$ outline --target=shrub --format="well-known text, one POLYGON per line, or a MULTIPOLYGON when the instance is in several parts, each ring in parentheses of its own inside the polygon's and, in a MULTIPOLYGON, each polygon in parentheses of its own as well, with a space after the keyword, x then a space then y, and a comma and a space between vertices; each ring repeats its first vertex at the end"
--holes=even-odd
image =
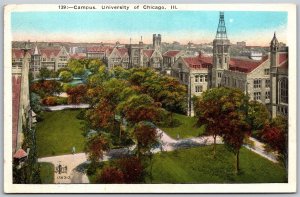
POLYGON ((99 183, 124 183, 124 175, 122 171, 117 168, 108 166, 109 167, 104 167, 102 171, 97 173, 96 178, 96 182, 99 183))

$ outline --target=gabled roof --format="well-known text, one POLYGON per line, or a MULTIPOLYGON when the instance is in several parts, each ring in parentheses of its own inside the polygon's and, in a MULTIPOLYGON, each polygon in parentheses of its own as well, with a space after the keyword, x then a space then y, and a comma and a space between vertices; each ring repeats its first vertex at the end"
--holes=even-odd
POLYGON ((262 60, 257 61, 257 60, 248 59, 240 58, 231 58, 230 61, 229 69, 235 71, 243 72, 245 73, 249 73, 251 72, 259 66, 268 59, 268 57, 267 55, 263 57, 262 60))
POLYGON ((162 55, 165 57, 175 57, 178 53, 182 52, 179 50, 171 50, 166 52, 162 55))
POLYGON ((122 57, 127 54, 128 54, 128 49, 126 48, 117 48, 117 49, 122 57))
MULTIPOLYGON (((14 57, 18 59, 20 58, 23 58, 24 56, 24 51, 21 49, 17 48, 13 48, 12 51, 12 56, 16 56, 14 57)), ((31 49, 28 51, 31 55, 32 54, 32 50, 31 49)))
POLYGON ((21 76, 19 75, 13 75, 12 78, 12 140, 13 150, 15 149, 17 145, 18 129, 19 112, 20 102, 21 84, 21 76))
POLYGON ((27 154, 24 150, 20 148, 13 156, 14 158, 19 159, 23 158, 27 156, 27 154))
POLYGON ((147 57, 150 58, 152 55, 154 51, 153 49, 145 49, 147 50, 143 50, 143 54, 147 57))
POLYGON ((54 56, 56 57, 59 53, 61 50, 60 48, 42 48, 44 49, 40 49, 40 55, 44 56, 44 55, 48 58, 52 57, 50 56, 54 56))

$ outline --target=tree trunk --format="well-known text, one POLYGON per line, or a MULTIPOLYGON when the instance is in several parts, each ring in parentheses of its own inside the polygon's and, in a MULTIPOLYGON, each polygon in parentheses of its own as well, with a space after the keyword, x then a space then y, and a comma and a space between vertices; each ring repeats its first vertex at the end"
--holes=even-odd
POLYGON ((218 136, 214 135, 213 134, 214 141, 213 152, 213 156, 215 159, 216 153, 216 137, 218 136))
POLYGON ((239 149, 236 154, 236 174, 238 174, 240 169, 239 164, 239 149))

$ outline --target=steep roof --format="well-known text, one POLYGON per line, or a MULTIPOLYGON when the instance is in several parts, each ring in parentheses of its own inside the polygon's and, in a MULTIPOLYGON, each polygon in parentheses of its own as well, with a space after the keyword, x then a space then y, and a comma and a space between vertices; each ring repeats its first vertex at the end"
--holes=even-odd
POLYGON ((27 156, 27 154, 24 150, 20 148, 21 149, 16 150, 18 151, 13 155, 13 157, 18 159, 23 158, 27 156))
POLYGON ((18 129, 19 111, 20 102, 21 84, 21 76, 17 75, 13 75, 12 78, 12 140, 13 150, 15 149, 17 145, 18 129))
POLYGON ((60 48, 42 48, 44 49, 40 49, 40 54, 43 55, 41 56, 46 55, 47 58, 51 58, 49 57, 54 56, 56 57, 59 53, 61 50, 60 48))
POLYGON ((259 66, 268 59, 268 57, 267 55, 263 57, 262 60, 257 61, 257 60, 246 59, 236 58, 231 58, 230 61, 229 69, 235 71, 243 72, 245 73, 249 73, 251 72, 259 66))
MULTIPOLYGON (((12 56, 16 56, 14 57, 18 59, 20 58, 23 58, 24 57, 24 53, 22 49, 17 48, 13 48, 12 51, 12 56)), ((31 55, 32 53, 32 51, 31 49, 28 51, 31 55)))
POLYGON ((171 50, 166 52, 162 55, 165 57, 174 57, 179 53, 181 52, 178 50, 171 50))
POLYGON ((154 51, 153 49, 145 49, 147 50, 143 50, 143 54, 148 57, 150 58, 152 55, 154 51))
POLYGON ((124 56, 127 52, 128 54, 128 49, 126 48, 117 48, 117 49, 119 52, 121 56, 124 56))

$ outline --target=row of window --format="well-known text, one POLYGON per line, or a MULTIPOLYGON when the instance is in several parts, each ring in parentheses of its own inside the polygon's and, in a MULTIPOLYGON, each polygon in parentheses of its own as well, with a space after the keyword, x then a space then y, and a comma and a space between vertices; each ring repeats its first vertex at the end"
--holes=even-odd
MULTIPOLYGON (((261 92, 254 92, 254 100, 259 101, 261 100, 261 92)), ((265 93, 265 97, 266 101, 268 99, 270 99, 270 91, 266 91, 265 93)))
POLYGON ((201 85, 196 85, 195 88, 195 92, 198 93, 203 92, 203 86, 201 85))
MULTIPOLYGON (((255 79, 253 82, 253 87, 256 88, 261 88, 262 86, 262 79, 255 79)), ((266 79, 265 82, 265 87, 268 88, 269 88, 271 84, 270 83, 270 79, 266 79)))
POLYGON ((288 108, 285 106, 278 106, 277 109, 281 114, 286 115, 288 114, 288 108))
POLYGON ((208 75, 196 75, 195 77, 195 81, 196 83, 201 82, 207 82, 208 80, 208 75))

